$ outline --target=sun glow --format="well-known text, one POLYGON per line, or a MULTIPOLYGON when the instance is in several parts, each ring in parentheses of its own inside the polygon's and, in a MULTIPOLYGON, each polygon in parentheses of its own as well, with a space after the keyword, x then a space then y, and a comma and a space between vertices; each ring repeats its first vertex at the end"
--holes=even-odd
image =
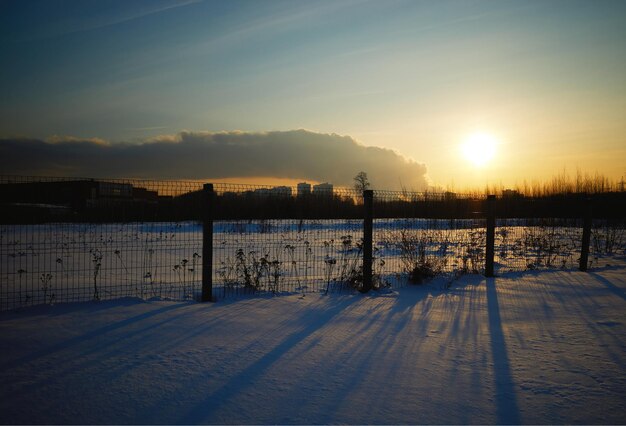
POLYGON ((483 167, 494 157, 496 150, 497 140, 491 135, 483 133, 475 133, 466 138, 461 146, 461 150, 465 159, 472 163, 475 167, 483 167))

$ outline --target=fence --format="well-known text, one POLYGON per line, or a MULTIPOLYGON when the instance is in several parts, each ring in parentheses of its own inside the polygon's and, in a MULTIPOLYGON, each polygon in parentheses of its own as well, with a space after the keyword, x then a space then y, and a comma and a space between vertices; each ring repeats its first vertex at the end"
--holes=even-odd
MULTIPOLYGON (((130 296, 206 300, 253 292, 337 292, 405 285, 408 280, 419 282, 441 274, 453 279, 462 273, 493 273, 555 267, 585 267, 602 256, 624 254, 626 239, 622 211, 613 212, 613 218, 589 221, 584 199, 576 200, 567 210, 571 217, 562 214, 563 201, 527 200, 489 199, 448 193, 442 194, 380 191, 362 192, 325 185, 316 186, 280 187, 135 180, 112 180, 6 177, 0 178, 3 219, 0 228, 0 310, 44 303, 70 302, 130 296), (584 246, 591 247, 590 261, 584 261, 584 246), (587 217, 587 235, 583 235, 583 217, 587 217)), ((615 201, 605 201, 604 205, 613 206, 615 201)))
POLYGON ((44 303, 71 302, 132 296, 181 299, 195 296, 197 284, 201 278, 202 229, 181 206, 174 205, 172 200, 203 188, 198 182, 182 182, 48 178, 2 177, 0 181, 0 195, 2 214, 0 231, 0 310, 44 303), (162 222, 159 217, 168 217, 162 222))

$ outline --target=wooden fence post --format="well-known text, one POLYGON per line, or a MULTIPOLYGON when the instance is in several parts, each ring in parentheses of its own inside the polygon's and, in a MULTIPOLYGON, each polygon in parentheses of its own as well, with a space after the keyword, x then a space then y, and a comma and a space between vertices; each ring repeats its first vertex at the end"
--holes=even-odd
POLYGON ((495 211, 496 195, 488 195, 487 199, 486 232, 485 268, 485 277, 493 277, 494 275, 495 229, 495 222, 496 216, 495 211))
POLYGON ((579 268, 580 271, 586 272, 588 267, 588 260, 590 241, 591 236, 592 218, 592 204, 591 199, 587 199, 587 202, 583 224, 582 244, 579 268))
POLYGON ((366 293, 372 288, 373 260, 373 191, 371 190, 363 190, 364 208, 363 242, 363 287, 361 290, 362 293, 366 293))
POLYGON ((203 234, 202 261, 202 291, 201 302, 213 301, 212 292, 213 285, 212 281, 213 245, 213 215, 214 193, 212 184, 204 184, 202 195, 202 212, 203 234))

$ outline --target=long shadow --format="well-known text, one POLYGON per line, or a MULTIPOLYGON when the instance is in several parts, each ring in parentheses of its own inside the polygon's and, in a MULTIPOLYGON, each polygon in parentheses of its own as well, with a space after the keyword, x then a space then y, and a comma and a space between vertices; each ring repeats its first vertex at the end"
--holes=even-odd
POLYGON ((507 352, 505 337, 503 331, 495 279, 493 278, 486 278, 486 290, 488 306, 489 328, 490 334, 491 348, 494 366, 495 386, 496 393, 495 400, 497 405, 496 410, 496 424, 519 424, 521 423, 515 388, 512 376, 510 363, 507 352))
POLYGON ((255 362, 235 375, 230 380, 208 395, 185 414, 177 423, 182 424, 192 424, 205 422, 215 408, 216 400, 227 402, 249 386, 253 386, 253 382, 279 360, 285 354, 306 338, 322 328, 349 305, 359 299, 354 298, 347 302, 339 302, 322 312, 311 312, 303 317, 301 321, 308 325, 293 332, 284 340, 270 351, 255 362))
MULTIPOLYGON (((390 324, 381 327, 377 334, 371 335, 369 340, 363 341, 363 345, 358 345, 359 350, 346 356, 338 355, 340 362, 333 358, 336 365, 351 365, 355 371, 355 375, 341 384, 335 383, 335 394, 325 400, 323 410, 314 414, 315 424, 326 424, 336 422, 335 414, 342 401, 368 376, 364 371, 372 365, 370 360, 386 352, 384 348, 393 346, 393 342, 381 343, 388 334, 392 325, 396 330, 393 334, 400 333, 404 327, 411 322, 411 309, 418 303, 432 294, 430 288, 418 288, 406 289, 398 289, 398 293, 384 294, 355 295, 348 300, 342 299, 323 311, 319 310, 306 314, 296 321, 303 326, 287 335, 285 340, 251 365, 236 374, 200 402, 196 402, 182 419, 178 419, 174 422, 183 424, 215 421, 215 410, 219 410, 219 404, 232 404, 240 394, 245 394, 248 387, 256 386, 255 381, 266 372, 272 369, 286 353, 291 358, 295 358, 314 347, 316 343, 312 342, 305 346, 299 344, 323 328, 340 314, 344 312, 354 303, 361 303, 364 299, 393 298, 394 302, 380 309, 368 312, 367 317, 363 317, 363 322, 351 330, 351 336, 343 343, 349 346, 352 339, 357 339, 371 327, 381 322, 390 324), (354 362, 364 364, 363 368, 354 368, 354 362), (408 294, 401 295, 405 290, 408 294)), ((423 335, 428 323, 428 309, 417 320, 422 326, 422 331, 417 335, 423 335)), ((293 407, 283 407, 279 411, 283 416, 278 423, 287 422, 293 407)), ((320 365, 328 365, 324 359, 320 359, 320 365)), ((325 374, 316 370, 313 374, 325 374)))
POLYGON ((45 357, 89 340, 102 336, 102 335, 132 324, 163 313, 172 310, 180 308, 184 306, 188 306, 190 303, 185 302, 167 306, 157 309, 116 322, 84 334, 53 345, 14 360, 6 362, 0 365, 0 369, 7 369, 14 368, 26 363, 31 362, 42 357, 45 357))
MULTIPOLYGON (((154 335, 150 333, 174 321, 179 321, 183 317, 191 315, 197 318, 200 310, 196 309, 188 309, 174 315, 167 315, 162 319, 155 318, 160 314, 180 306, 192 304, 194 302, 184 302, 179 304, 157 309, 111 325, 100 328, 101 333, 95 339, 91 339, 98 331, 82 335, 83 341, 78 341, 72 348, 72 362, 55 362, 55 374, 46 378, 32 381, 25 385, 19 387, 20 393, 28 393, 33 389, 49 386, 53 383, 55 378, 64 377, 83 371, 89 370, 100 359, 105 360, 119 355, 121 350, 131 346, 141 352, 162 352, 168 348, 174 347, 187 338, 184 334, 190 331, 183 327, 179 336, 166 342, 160 341, 157 346, 148 346, 145 342, 150 342, 154 335), (132 328, 132 330, 123 330, 123 326, 131 325, 152 316, 156 319, 144 322, 145 326, 132 328), (113 330, 122 330, 121 335, 113 335, 108 338, 99 338, 113 330), (97 355, 97 359, 89 358, 93 354, 97 355)), ((100 384, 109 383, 136 367, 122 362, 113 367, 108 367, 107 374, 100 379, 100 384)), ((211 311, 211 321, 217 321, 224 316, 211 311)), ((206 332, 207 322, 201 327, 201 331, 193 331, 194 335, 206 332)), ((44 356, 38 352, 31 361, 36 361, 44 356)), ((76 337, 58 345, 65 345, 80 338, 76 337)), ((31 357, 23 357, 24 365, 27 364, 31 357)), ((56 345, 46 350, 51 354, 55 353, 50 350, 56 348, 56 345)), ((228 314, 237 310, 229 309, 228 314)), ((58 348, 59 353, 64 348, 58 348)))
POLYGON ((54 317, 66 315, 71 313, 86 312, 92 313, 122 306, 130 306, 145 303, 144 300, 138 297, 123 297, 123 298, 107 300, 97 301, 69 302, 60 302, 53 305, 47 304, 41 304, 19 308, 7 311, 0 312, 0 322, 12 320, 23 316, 34 317, 40 316, 45 317, 54 317))
MULTIPOLYGON (((412 321, 420 325, 415 337, 423 336, 428 328, 431 309, 432 304, 425 304, 418 318, 412 318, 412 309, 433 294, 431 288, 425 287, 409 289, 398 289, 394 297, 394 303, 390 306, 386 306, 372 318, 364 318, 363 324, 343 343, 348 347, 353 347, 352 342, 357 342, 356 349, 350 352, 347 356, 339 358, 340 362, 334 361, 338 365, 350 365, 352 373, 339 385, 335 385, 335 394, 325 399, 325 405, 322 411, 316 414, 314 424, 331 424, 340 422, 336 416, 340 407, 347 400, 351 393, 359 389, 368 376, 367 372, 374 364, 371 360, 380 359, 388 351, 392 351, 402 332, 412 321), (369 333, 368 330, 378 325, 377 333, 369 333), (390 336, 396 336, 390 340, 384 340, 390 336), (362 340, 363 335, 368 337, 362 340)), ((388 377, 395 377, 401 367, 389 363, 386 367, 388 377)), ((367 401, 368 407, 363 407, 364 413, 372 409, 371 405, 375 405, 383 401, 380 394, 371 401, 367 401)), ((386 392, 390 399, 394 397, 393 390, 381 385, 381 392, 386 392)), ((392 425, 398 420, 390 417, 385 420, 392 425)))
POLYGON ((589 275, 593 277, 598 281, 606 286, 608 290, 617 296, 623 298, 621 299, 626 300, 626 291, 618 287, 609 280, 602 276, 594 272, 589 272, 589 275))

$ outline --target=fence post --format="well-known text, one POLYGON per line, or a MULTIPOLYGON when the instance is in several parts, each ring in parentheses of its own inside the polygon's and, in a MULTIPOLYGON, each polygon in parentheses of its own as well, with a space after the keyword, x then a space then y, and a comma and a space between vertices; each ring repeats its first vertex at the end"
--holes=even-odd
POLYGON ((213 285, 212 280, 213 248, 213 213, 214 193, 212 184, 204 184, 202 194, 202 209, 203 235, 202 260, 202 289, 201 302, 213 301, 212 292, 213 285))
POLYGON ((372 275, 373 255, 373 251, 372 247, 373 243, 373 190, 363 190, 364 208, 363 242, 363 287, 361 290, 362 294, 368 292, 372 287, 372 275))
POLYGON ((494 268, 495 224, 496 215, 495 212, 496 195, 488 195, 487 200, 486 230, 486 240, 485 263, 485 277, 494 277, 494 268))
POLYGON ((592 222, 592 206, 591 199, 586 199, 586 207, 583 225, 582 243, 580 260, 579 267, 580 271, 586 272, 588 267, 588 259, 590 242, 592 222))

